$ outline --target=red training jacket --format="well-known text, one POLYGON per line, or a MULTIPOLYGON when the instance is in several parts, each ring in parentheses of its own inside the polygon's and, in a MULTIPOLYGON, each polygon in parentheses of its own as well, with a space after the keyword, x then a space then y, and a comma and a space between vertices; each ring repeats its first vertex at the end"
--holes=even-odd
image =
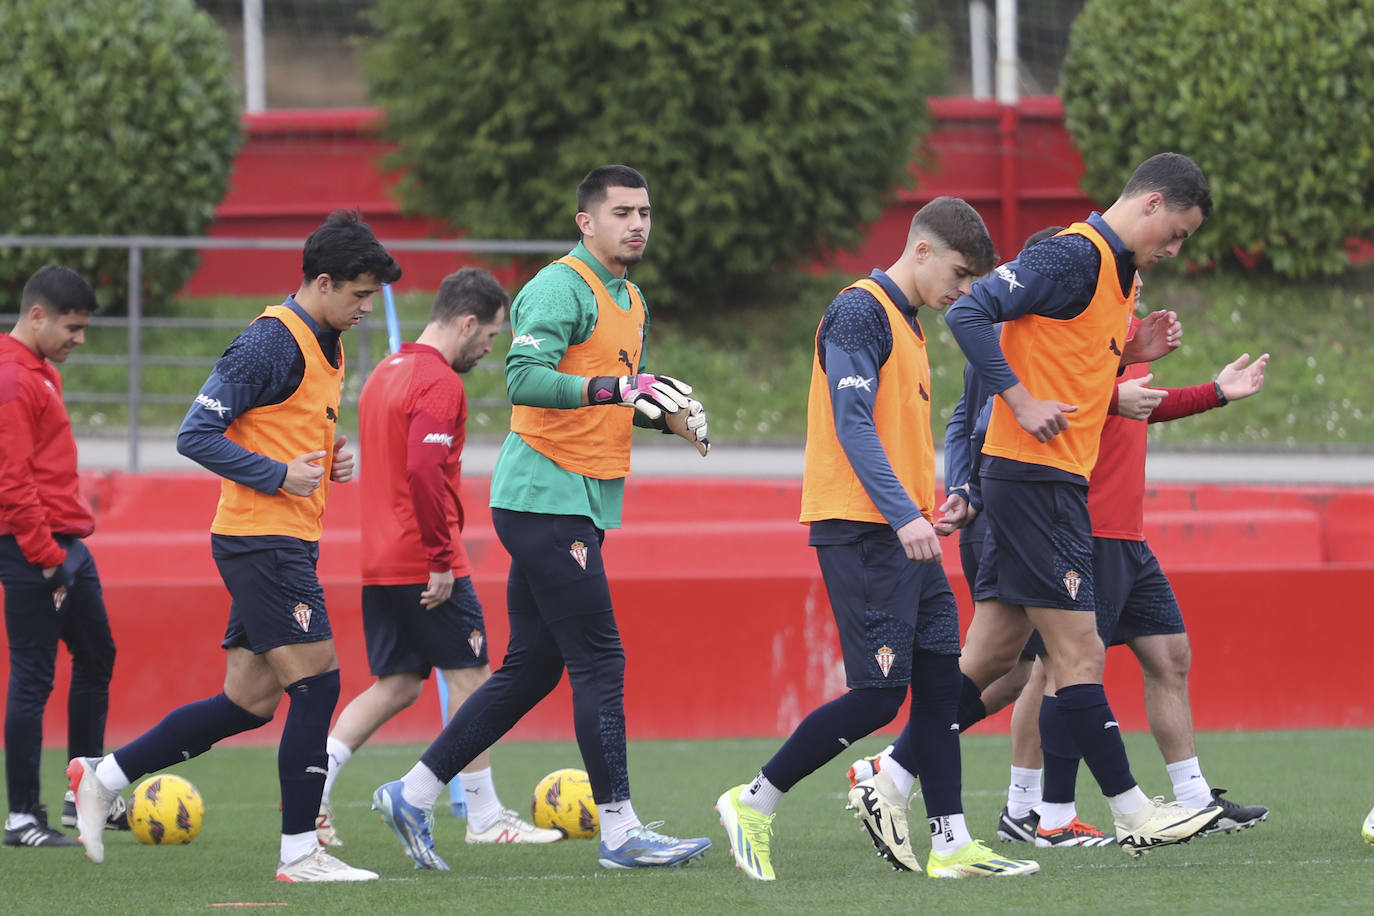
POLYGON ((88 537, 96 528, 93 510, 80 491, 77 470, 77 450, 68 415, 62 400, 62 381, 56 367, 10 335, 0 335, 0 535, 14 535, 25 558, 39 567, 60 566, 67 553, 54 539, 55 533, 88 537))
POLYGON ((460 535, 464 514, 459 498, 462 451, 465 437, 466 399, 461 378, 434 347, 406 341, 398 352, 382 360, 371 372, 361 392, 358 409, 359 420, 363 522, 362 537, 362 581, 364 585, 426 584, 430 573, 451 570, 456 578, 471 575, 470 563, 460 535))
MULTIPOLYGON (((1093 470, 1089 488, 1089 509, 1094 537, 1144 541, 1143 512, 1147 442, 1147 421, 1128 419, 1117 414, 1117 393, 1114 389, 1108 415, 1102 431, 1097 462, 1093 470)), ((1215 384, 1210 382, 1202 385, 1164 389, 1169 392, 1148 418, 1149 423, 1162 422, 1202 412, 1220 405, 1215 384)), ((1149 372, 1149 363, 1129 365, 1116 383, 1141 377, 1149 372)), ((1133 333, 1139 321, 1133 317, 1130 329, 1133 333)))

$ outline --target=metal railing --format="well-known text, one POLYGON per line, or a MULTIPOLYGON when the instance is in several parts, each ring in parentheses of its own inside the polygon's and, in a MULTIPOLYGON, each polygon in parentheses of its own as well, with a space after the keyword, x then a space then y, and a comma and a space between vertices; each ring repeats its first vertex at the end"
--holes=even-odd
MULTIPOLYGON (((151 327, 183 327, 188 329, 225 328, 242 329, 243 321, 211 318, 152 318, 144 315, 142 294, 143 256, 144 250, 300 250, 303 239, 158 236, 118 236, 0 235, 0 247, 79 249, 128 249, 127 313, 125 317, 96 317, 91 324, 98 327, 127 326, 127 353, 123 356, 88 354, 73 355, 71 362, 78 364, 127 366, 128 378, 126 392, 66 392, 67 400, 91 403, 126 403, 128 415, 128 471, 138 471, 140 466, 141 410, 142 404, 187 403, 193 395, 152 394, 143 392, 142 369, 151 366, 212 366, 215 360, 209 357, 143 356, 144 330, 151 327)), ((412 239, 383 241, 389 251, 522 255, 565 253, 573 242, 566 240, 434 240, 412 239)), ((365 322, 358 329, 358 349, 363 355, 360 378, 370 370, 368 330, 365 322)))

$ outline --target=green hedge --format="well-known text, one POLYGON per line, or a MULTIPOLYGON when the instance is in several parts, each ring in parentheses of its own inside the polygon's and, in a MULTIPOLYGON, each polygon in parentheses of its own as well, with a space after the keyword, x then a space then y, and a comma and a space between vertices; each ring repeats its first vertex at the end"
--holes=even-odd
MULTIPOLYGON (((3 0, 0 11, 0 120, 5 136, 0 148, 0 231, 18 234, 201 235, 225 192, 233 158, 240 142, 238 99, 223 35, 211 19, 187 0, 3 0)), ((0 290, 16 291, 37 266, 56 260, 80 271, 97 286, 102 301, 122 310, 127 291, 127 251, 119 250, 0 249, 0 290)), ((144 262, 144 292, 152 305, 166 300, 188 280, 198 261, 194 252, 148 252, 144 262)))
POLYGON ((1173 150, 1192 156, 1210 177, 1217 210, 1184 252, 1193 261, 1222 260, 1236 252, 1261 256, 1281 275, 1336 274, 1348 266, 1344 243, 1351 237, 1374 239, 1374 222, 1369 203, 1374 197, 1374 0, 1290 0, 1280 3, 1228 0, 1186 4, 1173 0, 1090 0, 1074 23, 1061 86, 1068 126, 1085 161, 1084 189, 1103 202, 1113 200, 1134 165, 1158 151, 1173 150))
POLYGON ((400 188, 404 205, 486 238, 576 238, 574 188, 589 169, 612 161, 633 165, 648 178, 656 216, 646 262, 634 272, 653 304, 697 307, 742 298, 776 266, 805 262, 827 247, 858 243, 861 224, 877 219, 896 188, 906 182, 913 144, 930 128, 924 97, 944 74, 939 35, 919 29, 919 0, 781 0, 718 0, 664 4, 623 0, 379 0, 375 13, 383 34, 366 63, 372 97, 387 113, 387 133, 401 147, 392 164, 407 171, 400 188))

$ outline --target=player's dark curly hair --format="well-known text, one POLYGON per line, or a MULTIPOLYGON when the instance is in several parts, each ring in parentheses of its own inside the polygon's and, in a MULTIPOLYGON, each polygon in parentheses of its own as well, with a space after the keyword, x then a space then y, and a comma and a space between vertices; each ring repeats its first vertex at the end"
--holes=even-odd
POLYGON ((358 211, 341 209, 333 212, 307 239, 303 250, 302 267, 304 277, 307 282, 322 274, 328 274, 336 287, 365 275, 371 275, 379 283, 395 283, 402 275, 401 268, 393 257, 377 239, 358 211))

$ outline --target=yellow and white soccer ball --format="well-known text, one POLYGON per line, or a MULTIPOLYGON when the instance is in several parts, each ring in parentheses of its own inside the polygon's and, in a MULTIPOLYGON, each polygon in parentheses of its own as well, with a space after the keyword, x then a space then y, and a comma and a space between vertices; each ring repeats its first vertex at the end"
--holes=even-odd
POLYGON ((570 768, 555 771, 542 778, 534 789, 531 807, 534 825, 559 830, 568 838, 591 838, 599 833, 599 819, 588 776, 585 771, 570 768))
POLYGON ((172 845, 190 843, 203 827, 204 803, 198 790, 188 780, 175 775, 163 774, 150 777, 138 785, 128 806, 128 819, 131 831, 140 842, 151 845, 172 845))

